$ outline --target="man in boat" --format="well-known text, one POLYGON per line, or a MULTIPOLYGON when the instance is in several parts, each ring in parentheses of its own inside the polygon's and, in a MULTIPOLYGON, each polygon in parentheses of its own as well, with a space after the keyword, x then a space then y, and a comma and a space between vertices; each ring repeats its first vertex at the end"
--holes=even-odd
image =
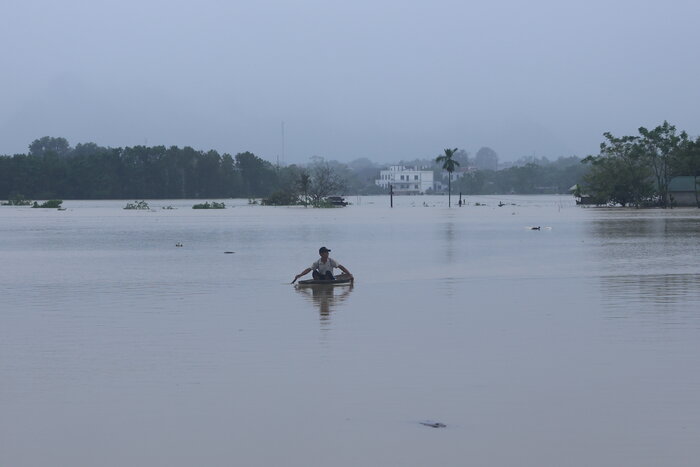
POLYGON ((296 276, 292 282, 292 285, 298 279, 312 271, 313 271, 313 278, 317 280, 335 280, 332 269, 337 268, 347 274, 351 280, 355 279, 348 269, 333 259, 328 256, 331 250, 323 246, 319 250, 320 259, 314 262, 311 267, 307 268, 296 276))

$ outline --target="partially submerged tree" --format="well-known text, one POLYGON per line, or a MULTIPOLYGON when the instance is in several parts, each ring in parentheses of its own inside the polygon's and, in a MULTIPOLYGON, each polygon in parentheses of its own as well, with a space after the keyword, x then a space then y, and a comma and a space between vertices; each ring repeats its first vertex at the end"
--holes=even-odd
POLYGON ((345 188, 345 181, 333 167, 327 162, 321 159, 317 159, 311 167, 310 172, 311 179, 308 189, 308 194, 311 198, 314 204, 319 204, 323 198, 333 194, 340 194, 345 188))
POLYGON ((675 174, 673 169, 678 166, 676 159, 680 156, 681 149, 688 141, 687 133, 683 130, 680 134, 676 134, 676 127, 665 121, 662 124, 651 130, 641 127, 638 130, 641 136, 638 141, 643 157, 647 158, 653 170, 659 195, 659 202, 661 206, 668 207, 670 203, 669 194, 669 184, 672 177, 680 174, 675 174))
POLYGON ((302 170, 299 174, 299 177, 297 181, 297 185, 299 190, 301 200, 305 207, 308 205, 309 196, 309 192, 311 187, 311 176, 306 170, 302 170))
POLYGON ((460 165, 454 158, 454 154, 458 151, 458 147, 453 149, 444 149, 444 155, 439 156, 435 159, 435 163, 442 164, 442 169, 448 172, 448 207, 451 207, 451 185, 452 173, 455 171, 456 167, 460 165))
POLYGON ((584 177, 585 191, 592 196, 596 204, 605 204, 614 203, 624 206, 631 205, 638 206, 653 201, 654 189, 651 179, 652 172, 646 164, 639 143, 639 138, 632 136, 615 137, 610 133, 604 133, 606 141, 600 144, 600 155, 587 157, 581 162, 591 164, 591 169, 584 177))

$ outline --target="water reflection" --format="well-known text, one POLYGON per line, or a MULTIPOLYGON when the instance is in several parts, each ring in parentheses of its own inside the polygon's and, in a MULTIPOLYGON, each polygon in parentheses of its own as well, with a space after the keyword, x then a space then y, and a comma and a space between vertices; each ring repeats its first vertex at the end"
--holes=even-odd
POLYGON ((295 289, 309 301, 318 307, 320 317, 321 321, 329 321, 331 313, 343 302, 344 302, 353 290, 354 285, 352 284, 345 286, 311 285, 297 285, 295 289))
POLYGON ((697 272, 697 255, 700 251, 697 236, 700 220, 696 214, 682 211, 642 210, 638 211, 612 211, 602 218, 590 223, 590 233, 596 244, 596 261, 590 265, 599 271, 603 304, 607 315, 613 318, 631 318, 665 325, 700 326, 700 313, 696 312, 700 303, 700 276, 697 272))
POLYGON ((700 274, 654 274, 652 275, 633 275, 605 276, 601 278, 601 283, 604 299, 610 309, 617 309, 638 310, 641 306, 649 307, 659 310, 679 309, 678 305, 687 310, 691 304, 700 302, 700 274))
POLYGON ((459 243, 456 237, 457 237, 456 230, 453 219, 449 219, 444 227, 441 224, 440 228, 444 228, 445 246, 444 252, 446 256, 446 260, 448 264, 452 264, 455 260, 454 258, 456 247, 459 243))
POLYGON ((612 273, 622 276, 636 275, 644 271, 653 271, 657 274, 672 274, 693 273, 698 270, 695 253, 700 253, 700 245, 697 241, 697 233, 700 228, 700 218, 693 216, 682 217, 678 214, 661 211, 646 212, 647 217, 630 217, 640 213, 624 211, 619 213, 610 213, 610 218, 599 219, 589 224, 591 237, 597 244, 598 267, 606 274, 612 273))

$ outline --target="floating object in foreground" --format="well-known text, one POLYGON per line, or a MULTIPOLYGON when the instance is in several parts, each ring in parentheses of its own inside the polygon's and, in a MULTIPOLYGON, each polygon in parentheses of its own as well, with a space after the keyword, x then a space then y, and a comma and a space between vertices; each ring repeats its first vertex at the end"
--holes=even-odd
POLYGON ((419 424, 433 428, 446 428, 447 426, 448 425, 439 422, 427 421, 423 421, 419 424))
POLYGON ((230 251, 225 251, 224 254, 233 254, 236 252, 230 251))
POLYGON ((321 279, 314 279, 302 280, 298 281, 298 285, 306 286, 310 285, 319 286, 327 286, 348 285, 353 282, 349 275, 345 274, 339 274, 341 275, 335 276, 335 280, 321 279))
POLYGON ((177 247, 183 247, 183 244, 181 242, 177 242, 175 245, 177 247))

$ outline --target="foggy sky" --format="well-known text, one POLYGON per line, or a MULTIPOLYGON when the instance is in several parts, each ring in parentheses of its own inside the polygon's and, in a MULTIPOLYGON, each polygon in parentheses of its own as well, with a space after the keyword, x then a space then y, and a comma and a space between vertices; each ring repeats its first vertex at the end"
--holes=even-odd
POLYGON ((555 157, 596 153, 604 131, 632 135, 639 126, 655 126, 666 120, 696 137, 700 132, 700 62, 698 56, 700 3, 696 1, 454 1, 284 1, 64 0, 60 1, 4 0, 0 1, 0 154, 26 153, 29 142, 44 135, 66 137, 72 145, 91 141, 103 146, 174 145, 232 153, 251 151, 273 162, 279 155, 285 163, 305 162, 313 155, 345 161, 361 157, 383 162, 434 156, 449 146, 463 148, 473 154, 482 146, 492 147, 504 161, 526 155, 555 157))

